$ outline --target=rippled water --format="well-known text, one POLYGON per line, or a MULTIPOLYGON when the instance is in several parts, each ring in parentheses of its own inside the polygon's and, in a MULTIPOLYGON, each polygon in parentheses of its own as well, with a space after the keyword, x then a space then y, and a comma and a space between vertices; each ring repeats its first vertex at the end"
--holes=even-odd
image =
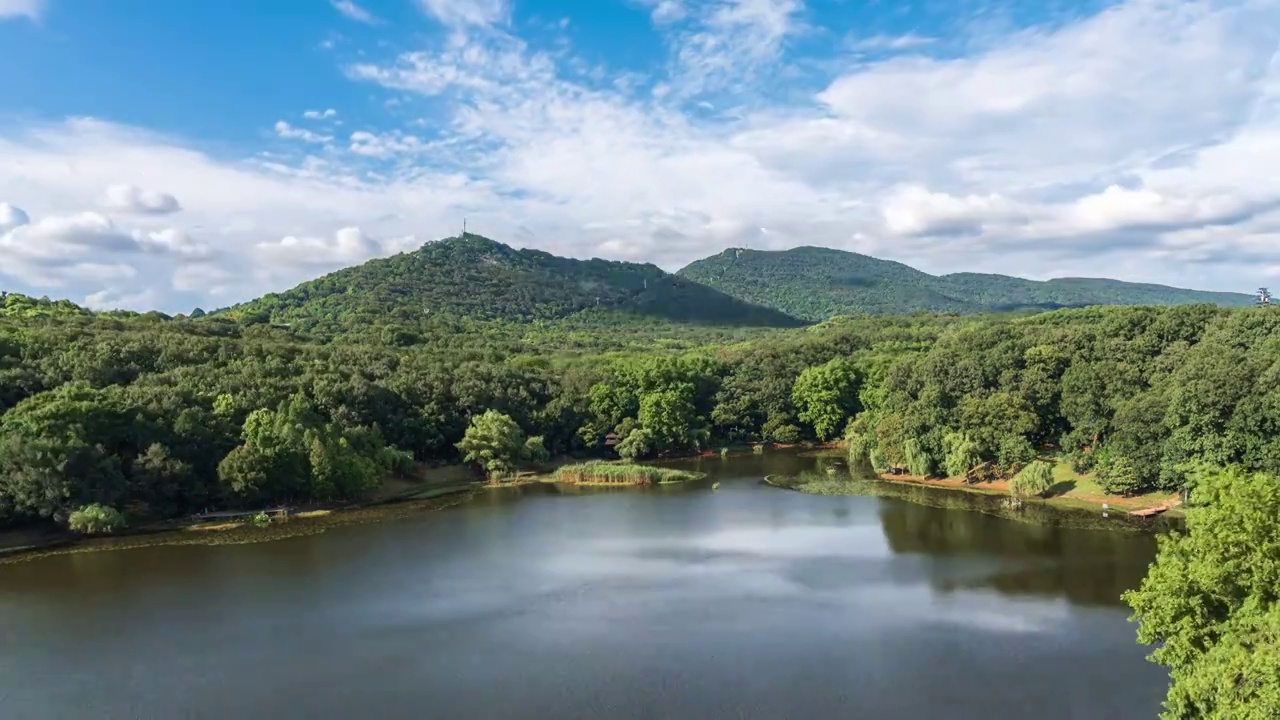
POLYGON ((336 528, 326 533, 255 545, 162 547, 57 556, 0 568, 0 716, 7 718, 439 717, 446 718, 1136 718, 1155 716, 1167 681, 1162 669, 1146 662, 1118 595, 1139 582, 1154 554, 1154 539, 1146 534, 1042 526, 884 497, 816 497, 761 485, 763 475, 811 470, 819 461, 788 454, 694 461, 711 479, 686 489, 558 492, 543 486, 486 493, 457 508, 392 522, 336 528))

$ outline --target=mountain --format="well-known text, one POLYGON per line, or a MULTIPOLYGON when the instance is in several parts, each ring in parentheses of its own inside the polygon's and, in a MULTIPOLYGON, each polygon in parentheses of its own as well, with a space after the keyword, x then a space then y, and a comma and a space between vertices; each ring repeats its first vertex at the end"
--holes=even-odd
POLYGON ((651 264, 563 258, 533 249, 516 249, 473 233, 426 244, 418 250, 343 269, 277 294, 271 294, 219 312, 245 320, 310 325, 384 324, 392 320, 415 321, 432 314, 488 320, 552 321, 581 315, 640 318, 704 325, 784 327, 804 324, 780 311, 752 305, 687 279, 672 275, 651 264))
POLYGON ((996 274, 960 273, 934 276, 903 264, 855 253, 816 247, 801 247, 784 251, 729 250, 691 263, 676 274, 750 303, 769 307, 805 320, 820 321, 840 314, 899 314, 920 311, 969 313, 1104 305, 1164 305, 1211 303, 1231 306, 1251 304, 1253 297, 1245 294, 1199 291, 1105 279, 1071 278, 1037 281, 996 274))

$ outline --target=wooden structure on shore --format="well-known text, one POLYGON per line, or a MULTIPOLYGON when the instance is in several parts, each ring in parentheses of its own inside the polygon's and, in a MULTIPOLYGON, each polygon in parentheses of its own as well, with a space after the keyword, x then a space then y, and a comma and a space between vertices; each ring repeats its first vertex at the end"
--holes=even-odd
POLYGON ((199 521, 240 519, 245 518, 253 518, 262 513, 273 519, 287 519, 292 508, 283 507, 267 508, 259 510, 239 510, 208 512, 191 515, 192 520, 199 521))
POLYGON ((1163 513, 1179 504, 1179 501, 1171 501, 1154 507, 1131 511, 1129 513, 1130 516, 1139 517, 1151 517, 1163 513))

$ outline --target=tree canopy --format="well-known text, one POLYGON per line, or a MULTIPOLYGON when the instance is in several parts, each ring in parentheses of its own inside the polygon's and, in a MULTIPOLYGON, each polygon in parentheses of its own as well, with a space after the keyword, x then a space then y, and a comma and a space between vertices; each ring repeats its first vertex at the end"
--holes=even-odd
POLYGON ((1158 645, 1151 658, 1170 668, 1172 681, 1162 717, 1172 720, 1196 718, 1280 718, 1280 566, 1280 480, 1273 472, 1249 472, 1237 466, 1222 471, 1201 467, 1194 475, 1191 507, 1187 511, 1186 532, 1160 537, 1158 557, 1140 588, 1125 595, 1139 624, 1139 640, 1158 645))

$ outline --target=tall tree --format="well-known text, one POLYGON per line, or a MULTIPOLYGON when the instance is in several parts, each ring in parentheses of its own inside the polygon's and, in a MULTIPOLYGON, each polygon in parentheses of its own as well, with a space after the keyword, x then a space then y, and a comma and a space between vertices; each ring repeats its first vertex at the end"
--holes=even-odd
POLYGON ((843 358, 835 358, 821 365, 804 370, 796 380, 792 394, 793 399, 799 411, 799 418, 812 426, 818 439, 829 440, 838 436, 847 422, 858 411, 859 374, 852 362, 843 358))
POLYGON ((1215 471, 1201 466, 1193 477, 1192 505, 1187 509, 1186 532, 1159 537, 1159 555, 1139 589, 1125 594, 1125 601, 1133 608, 1140 642, 1157 645, 1151 658, 1169 668, 1172 681, 1162 717, 1168 720, 1189 720, 1193 718, 1280 718, 1280 564, 1280 482, 1273 474, 1249 473, 1238 467, 1215 471))

